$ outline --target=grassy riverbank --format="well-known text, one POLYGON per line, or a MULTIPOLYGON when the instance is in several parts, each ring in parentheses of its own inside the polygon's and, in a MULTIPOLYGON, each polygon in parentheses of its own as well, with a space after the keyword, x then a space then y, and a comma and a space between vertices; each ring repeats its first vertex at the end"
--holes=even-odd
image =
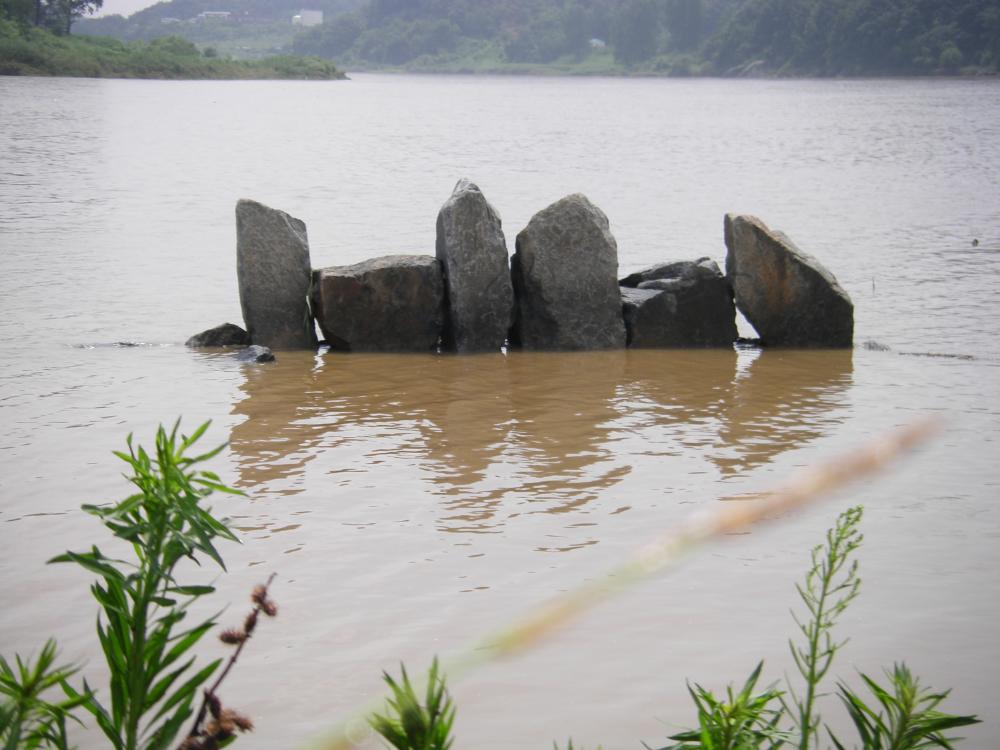
POLYGON ((44 29, 25 27, 0 18, 0 75, 23 75, 165 79, 291 79, 334 80, 346 77, 332 62, 313 57, 279 56, 250 61, 239 61, 214 56, 212 50, 201 51, 192 42, 176 37, 168 37, 147 42, 124 42, 107 37, 57 36, 44 29))

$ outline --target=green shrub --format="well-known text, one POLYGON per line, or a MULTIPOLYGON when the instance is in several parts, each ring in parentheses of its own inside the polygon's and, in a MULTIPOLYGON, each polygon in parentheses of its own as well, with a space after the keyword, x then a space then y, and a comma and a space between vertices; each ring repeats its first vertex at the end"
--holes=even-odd
POLYGON ((455 708, 447 692, 444 675, 438 675, 438 663, 435 659, 428 673, 424 703, 421 702, 408 677, 405 667, 401 666, 402 682, 397 682, 386 672, 383 676, 393 695, 387 700, 386 713, 373 715, 370 719, 371 727, 397 750, 448 750, 454 741, 451 735, 455 714, 455 708))
MULTIPOLYGON (((861 590, 858 563, 852 556, 864 539, 858 529, 863 514, 860 505, 841 514, 833 528, 827 531, 825 543, 812 549, 811 564, 803 583, 795 586, 809 616, 801 619, 793 614, 804 642, 789 641, 791 653, 804 685, 798 689, 789 682, 787 694, 770 688, 754 696, 753 690, 762 668, 760 663, 738 694, 728 687, 726 700, 721 700, 697 685, 690 691, 698 713, 698 728, 671 736, 677 743, 663 750, 774 750, 788 744, 803 750, 818 746, 822 717, 818 710, 819 687, 832 666, 835 655, 844 644, 833 637, 833 626, 861 590)), ((945 714, 936 709, 949 693, 924 692, 905 666, 897 666, 890 675, 891 692, 862 674, 862 678, 884 711, 872 709, 842 682, 839 686, 840 696, 857 729, 864 750, 928 750, 932 747, 951 748, 953 739, 943 737, 943 730, 979 723, 977 717, 945 714)), ((845 748, 826 728, 838 750, 845 748)))

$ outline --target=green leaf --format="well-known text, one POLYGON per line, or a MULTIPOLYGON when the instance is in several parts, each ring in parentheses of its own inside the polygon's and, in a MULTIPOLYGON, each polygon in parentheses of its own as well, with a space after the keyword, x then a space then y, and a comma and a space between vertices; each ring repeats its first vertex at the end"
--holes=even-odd
POLYGON ((176 706, 186 699, 189 700, 194 696, 199 686, 205 682, 214 672, 218 667, 222 660, 217 659, 201 670, 185 682, 177 689, 157 712, 152 721, 154 723, 176 706))

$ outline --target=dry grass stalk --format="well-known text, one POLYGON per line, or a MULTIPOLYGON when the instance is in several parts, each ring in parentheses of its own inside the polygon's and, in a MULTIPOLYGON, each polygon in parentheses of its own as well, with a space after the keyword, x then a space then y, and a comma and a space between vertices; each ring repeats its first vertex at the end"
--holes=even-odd
POLYGON ((223 643, 236 646, 225 667, 212 686, 204 691, 203 701, 192 728, 178 750, 216 750, 237 734, 252 731, 253 723, 249 718, 233 710, 223 707, 217 692, 222 683, 235 665, 256 627, 259 614, 263 612, 269 618, 277 615, 277 607, 269 597, 268 590, 276 575, 272 573, 266 583, 255 587, 251 595, 254 606, 245 619, 242 627, 227 629, 218 636, 223 643))
MULTIPOLYGON (((679 528, 642 547, 627 561, 600 580, 584 584, 553 601, 459 655, 445 671, 451 680, 483 664, 524 652, 569 623, 580 614, 631 585, 664 570, 677 562, 682 555, 700 544, 716 538, 742 531, 750 526, 781 517, 855 481, 882 470, 888 463, 926 440, 939 429, 937 421, 926 420, 872 440, 859 449, 797 474, 782 486, 746 502, 726 503, 723 507, 695 514, 679 528)), ((340 725, 334 733, 316 746, 316 750, 349 750, 363 744, 350 730, 379 707, 380 702, 340 725)))

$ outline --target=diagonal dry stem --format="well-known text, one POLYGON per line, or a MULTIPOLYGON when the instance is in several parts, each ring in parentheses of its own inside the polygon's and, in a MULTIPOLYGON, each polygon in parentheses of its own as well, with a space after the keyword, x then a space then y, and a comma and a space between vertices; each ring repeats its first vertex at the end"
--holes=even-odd
MULTIPOLYGON (((688 551, 709 540, 743 530, 752 525, 776 519, 854 481, 883 469, 889 462, 926 440, 940 429, 937 420, 925 420, 874 439, 856 450, 794 475, 782 486, 743 503, 730 503, 693 515, 679 527, 639 549, 625 562, 600 579, 586 583, 550 602, 456 656, 442 672, 450 679, 455 679, 484 664, 524 652, 569 623, 581 613, 630 586, 672 566, 688 551)), ((342 723, 328 736, 313 746, 317 750, 350 750, 364 743, 355 728, 366 726, 366 718, 381 707, 380 700, 342 723)))

